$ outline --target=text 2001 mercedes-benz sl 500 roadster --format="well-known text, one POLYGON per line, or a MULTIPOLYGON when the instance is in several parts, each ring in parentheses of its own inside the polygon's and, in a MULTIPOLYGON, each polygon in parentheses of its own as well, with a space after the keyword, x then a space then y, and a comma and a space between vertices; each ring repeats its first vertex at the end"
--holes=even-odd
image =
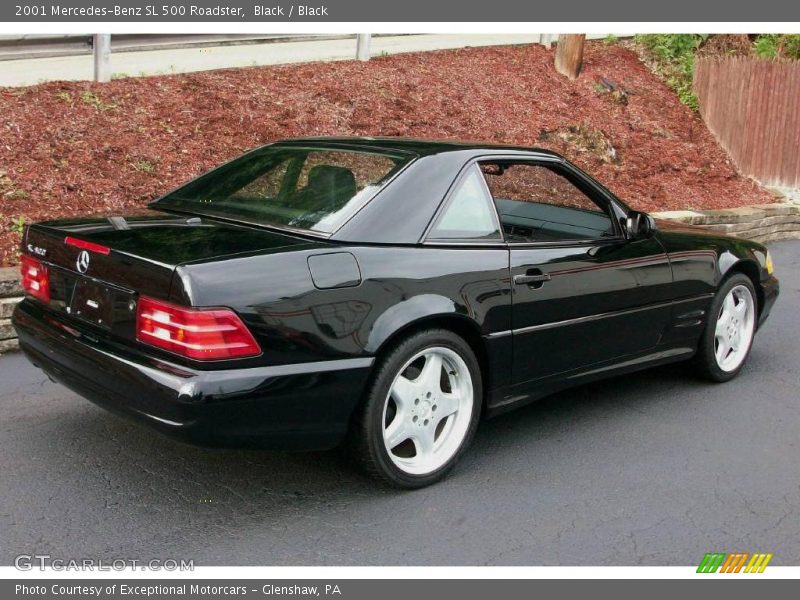
POLYGON ((440 479, 464 452, 482 416, 515 407, 566 387, 667 362, 692 359, 701 373, 716 382, 732 379, 746 360, 756 331, 769 313, 779 289, 768 250, 761 244, 655 220, 630 208, 600 184, 555 153, 525 148, 377 138, 319 138, 288 140, 258 148, 186 184, 151 204, 152 216, 77 219, 34 224, 25 229, 21 269, 26 296, 12 316, 25 354, 51 377, 98 404, 187 441, 203 445, 311 449, 331 448, 345 441, 370 473, 400 487, 420 487, 440 479))

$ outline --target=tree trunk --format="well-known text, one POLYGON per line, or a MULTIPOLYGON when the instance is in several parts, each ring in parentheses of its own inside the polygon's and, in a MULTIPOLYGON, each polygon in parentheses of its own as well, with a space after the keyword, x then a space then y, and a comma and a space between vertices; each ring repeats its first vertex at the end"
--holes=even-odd
POLYGON ((555 67, 558 72, 573 80, 577 78, 581 70, 583 57, 583 50, 585 38, 585 34, 560 34, 558 39, 555 60, 555 67))

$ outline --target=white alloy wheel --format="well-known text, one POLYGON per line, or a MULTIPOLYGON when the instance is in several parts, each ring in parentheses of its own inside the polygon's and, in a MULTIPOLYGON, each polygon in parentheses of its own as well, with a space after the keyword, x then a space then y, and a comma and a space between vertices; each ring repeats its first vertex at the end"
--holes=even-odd
POLYGON ((444 466, 459 450, 469 430, 474 401, 473 384, 469 369, 460 355, 447 347, 434 346, 420 351, 407 361, 395 377, 385 400, 383 410, 383 437, 384 445, 392 462, 403 472, 413 475, 427 475, 444 466))
POLYGON ((755 324, 755 302, 751 291, 745 285, 737 285, 729 291, 724 300, 718 316, 715 328, 714 349, 717 365, 722 371, 731 372, 737 369, 742 363, 747 355, 754 334, 755 324))

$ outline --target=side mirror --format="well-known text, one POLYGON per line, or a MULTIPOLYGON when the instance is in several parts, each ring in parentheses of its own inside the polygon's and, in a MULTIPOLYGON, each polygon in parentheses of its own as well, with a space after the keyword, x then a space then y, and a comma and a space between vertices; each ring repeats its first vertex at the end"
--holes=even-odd
POLYGON ((645 213, 636 211, 631 211, 628 215, 625 223, 626 227, 626 235, 629 240, 633 240, 644 239, 652 236, 656 228, 654 219, 645 213))

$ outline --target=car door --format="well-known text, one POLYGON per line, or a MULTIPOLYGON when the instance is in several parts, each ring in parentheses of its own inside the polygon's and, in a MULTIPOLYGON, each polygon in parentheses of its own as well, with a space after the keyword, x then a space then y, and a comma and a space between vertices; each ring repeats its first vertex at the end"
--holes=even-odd
POLYGON ((494 199, 509 248, 512 285, 513 381, 522 383, 643 352, 656 346, 670 319, 668 296, 672 275, 668 259, 661 244, 653 237, 635 240, 626 239, 620 220, 621 208, 615 208, 609 195, 581 172, 560 160, 523 160, 515 159, 481 161, 481 169, 494 199))

